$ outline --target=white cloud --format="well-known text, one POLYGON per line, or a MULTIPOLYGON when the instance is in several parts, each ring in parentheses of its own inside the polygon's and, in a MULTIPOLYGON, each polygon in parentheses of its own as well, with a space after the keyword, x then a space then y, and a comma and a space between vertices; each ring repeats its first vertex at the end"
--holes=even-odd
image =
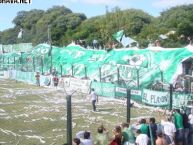
POLYGON ((156 0, 156 1, 152 3, 153 6, 157 8, 167 8, 180 5, 189 4, 193 4, 193 0, 156 0))

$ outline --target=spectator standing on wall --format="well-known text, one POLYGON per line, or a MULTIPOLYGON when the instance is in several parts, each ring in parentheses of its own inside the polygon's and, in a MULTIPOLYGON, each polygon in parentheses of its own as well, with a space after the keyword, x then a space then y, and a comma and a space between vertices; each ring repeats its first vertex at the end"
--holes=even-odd
POLYGON ((92 43, 93 43, 93 49, 98 49, 98 40, 94 39, 92 43))
POLYGON ((56 87, 57 88, 59 80, 59 79, 56 74, 53 78, 54 87, 56 87))
POLYGON ((38 71, 35 76, 36 80, 36 85, 39 86, 40 86, 40 75, 38 71))

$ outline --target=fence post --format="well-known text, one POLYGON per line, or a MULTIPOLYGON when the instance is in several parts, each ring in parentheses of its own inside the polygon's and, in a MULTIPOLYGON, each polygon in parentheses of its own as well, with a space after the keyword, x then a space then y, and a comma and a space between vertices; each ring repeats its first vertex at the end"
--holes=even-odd
POLYGON ((49 58, 51 58, 50 62, 51 60, 50 72, 52 72, 53 66, 53 62, 52 49, 52 45, 50 49, 52 50, 50 50, 51 52, 50 51, 51 55, 50 53, 51 57, 49 58))
POLYGON ((174 85, 170 84, 170 103, 169 110, 171 111, 173 107, 172 105, 173 103, 173 86, 174 85))
MULTIPOLYGON (((161 82, 164 83, 163 80, 164 80, 163 75, 163 71, 160 72, 161 76, 161 82)), ((162 85, 162 92, 163 90, 163 83, 162 85)))
POLYGON ((131 93, 130 89, 127 89, 127 118, 126 122, 129 122, 130 124, 130 112, 131 104, 130 102, 131 98, 131 93))
POLYGON ((22 72, 23 68, 23 52, 19 52, 21 53, 20 60, 21 67, 20 69, 22 72))
POLYGON ((8 56, 8 64, 7 68, 9 71, 9 60, 10 58, 8 56))
POLYGON ((71 104, 71 95, 67 95, 66 99, 67 101, 67 141, 68 145, 72 145, 72 119, 71 104))
POLYGON ((118 66, 117 68, 117 79, 119 85, 120 83, 120 70, 118 66))
POLYGON ((152 131, 150 124, 149 127, 150 137, 151 145, 154 145, 154 143, 152 131))
POLYGON ((63 69, 62 65, 60 65, 61 72, 61 76, 62 78, 63 69))
POLYGON ((139 69, 137 69, 137 86, 139 90, 139 69))
POLYGON ((3 66, 4 64, 4 55, 2 59, 3 59, 3 66))
POLYGON ((44 68, 43 64, 44 66, 43 62, 43 58, 41 56, 41 60, 42 72, 42 76, 43 74, 43 66, 44 68))
POLYGON ((99 67, 99 79, 101 83, 101 67, 99 67))
POLYGON ((35 58, 33 56, 33 70, 35 73, 35 58))
POLYGON ((74 76, 74 67, 75 66, 71 65, 71 75, 74 76))
POLYGON ((4 55, 3 57, 3 69, 4 71, 5 63, 4 65, 5 61, 4 63, 5 59, 4 61, 4 55))
POLYGON ((15 55, 14 57, 14 71, 15 69, 15 55))
POLYGON ((85 78, 87 78, 87 67, 85 65, 85 78))

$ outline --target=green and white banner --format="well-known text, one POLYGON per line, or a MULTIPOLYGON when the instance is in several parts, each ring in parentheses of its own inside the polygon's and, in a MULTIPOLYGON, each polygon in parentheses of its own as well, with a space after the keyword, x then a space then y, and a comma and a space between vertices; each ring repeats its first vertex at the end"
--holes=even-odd
POLYGON ((143 88, 142 98, 142 102, 149 105, 156 106, 165 106, 169 105, 169 97, 170 99, 169 95, 169 92, 163 92, 155 91, 144 89, 143 88))
POLYGON ((89 80, 80 79, 74 78, 70 78, 70 86, 69 87, 75 90, 78 90, 83 93, 88 94, 90 90, 90 85, 91 81, 89 80))
POLYGON ((115 85, 110 83, 104 83, 96 82, 92 82, 91 84, 91 88, 94 88, 96 92, 99 96, 103 96, 111 98, 115 98, 115 85))
MULTIPOLYGON (((160 107, 169 106, 170 96, 169 91, 167 92, 157 91, 145 89, 140 90, 132 89, 131 90, 131 98, 136 101, 142 102, 148 105, 160 107)), ((179 108, 187 105, 189 100, 193 100, 193 95, 191 94, 186 94, 174 92, 172 96, 173 104, 172 102, 173 107, 179 108)), ((116 87, 115 91, 116 97, 125 97, 127 96, 126 92, 126 88, 118 87, 116 87)))
POLYGON ((188 102, 188 101, 193 100, 193 95, 191 94, 186 94, 178 93, 174 93, 173 96, 173 107, 179 108, 179 107, 183 106, 187 106, 188 102))
MULTIPOLYGON (((134 101, 142 102, 142 97, 141 99, 142 93, 142 91, 140 90, 135 89, 131 89, 130 91, 131 95, 131 99, 136 100, 134 101)), ((116 86, 115 91, 115 96, 116 98, 123 97, 127 97, 127 89, 125 88, 121 88, 123 87, 116 86)))
MULTIPOLYGON (((161 80, 161 72, 163 75, 163 82, 167 84, 174 83, 178 75, 182 73, 182 62, 192 57, 193 55, 193 51, 188 48, 175 48, 171 49, 167 48, 159 48, 155 47, 144 49, 114 49, 109 52, 102 50, 98 50, 86 49, 80 46, 76 45, 71 45, 63 48, 52 46, 52 58, 48 53, 50 49, 50 45, 46 44, 40 44, 35 47, 28 53, 23 54, 26 56, 22 59, 22 65, 29 65, 31 68, 33 61, 28 62, 26 61, 30 59, 35 61, 35 70, 41 72, 42 68, 44 72, 49 72, 51 65, 55 68, 57 72, 61 72, 61 65, 62 69, 64 75, 71 74, 73 67, 73 75, 77 78, 82 78, 86 76, 92 80, 100 81, 100 75, 102 82, 110 82, 118 85, 118 79, 121 86, 129 88, 133 88, 137 86, 138 80, 140 88, 146 88, 151 89, 157 80, 161 80), (99 69, 101 69, 101 73, 99 73, 99 69)), ((3 62, 5 66, 11 64, 16 63, 16 67, 20 62, 20 54, 14 53, 7 53, 5 54, 0 54, 1 62, 3 62)), ((23 46, 16 46, 6 45, 8 46, 3 46, 8 52, 12 52, 12 50, 21 47, 21 51, 23 46)), ((33 70, 32 68, 29 70, 33 70)))

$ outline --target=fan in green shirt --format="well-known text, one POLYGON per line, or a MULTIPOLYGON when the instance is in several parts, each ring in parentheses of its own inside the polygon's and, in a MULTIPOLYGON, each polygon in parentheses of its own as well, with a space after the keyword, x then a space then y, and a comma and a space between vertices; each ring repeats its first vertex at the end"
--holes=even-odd
POLYGON ((144 119, 142 119, 141 122, 140 130, 142 134, 144 134, 148 135, 149 131, 149 128, 147 124, 146 125, 146 120, 144 119))
POLYGON ((177 130, 179 129, 183 129, 184 128, 183 123, 183 118, 181 114, 178 112, 181 112, 177 109, 175 109, 174 112, 173 116, 174 118, 174 123, 177 130))
POLYGON ((98 130, 98 134, 96 135, 95 142, 94 144, 97 145, 108 145, 108 139, 109 139, 108 135, 108 131, 102 126, 103 127, 99 127, 98 130))
POLYGON ((123 129, 122 134, 123 138, 122 142, 124 145, 125 142, 129 142, 131 144, 135 144, 135 135, 131 127, 131 125, 130 127, 128 123, 123 123, 122 125, 123 129))

